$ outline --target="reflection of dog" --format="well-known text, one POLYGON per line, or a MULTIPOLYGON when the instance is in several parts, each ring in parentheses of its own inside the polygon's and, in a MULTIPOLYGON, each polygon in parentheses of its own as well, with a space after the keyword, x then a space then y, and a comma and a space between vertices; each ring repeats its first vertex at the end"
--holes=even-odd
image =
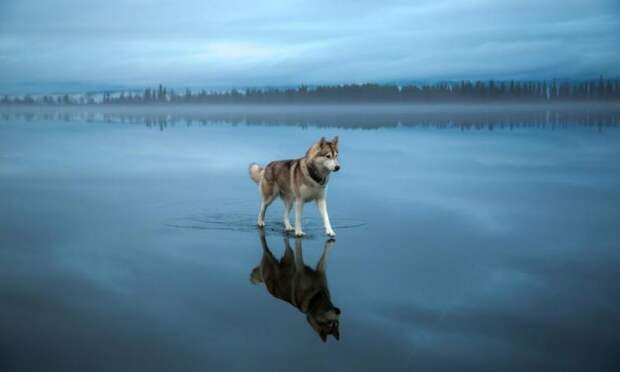
POLYGON ((314 330, 318 333, 322 340, 326 341, 328 335, 332 335, 339 341, 339 321, 340 309, 332 304, 325 271, 328 257, 334 244, 334 240, 330 239, 325 242, 324 251, 314 270, 304 264, 300 239, 296 239, 294 255, 289 244, 288 238, 284 237, 285 251, 280 261, 275 258, 269 249, 263 231, 259 231, 263 253, 260 265, 252 270, 250 279, 253 284, 264 283, 270 293, 275 297, 291 304, 307 315, 307 320, 314 330))
POLYGON ((278 194, 284 202, 284 224, 286 232, 294 230, 289 221, 289 213, 294 201, 295 203, 295 236, 304 236, 301 224, 301 219, 304 203, 312 200, 316 200, 324 225, 326 234, 330 236, 336 236, 331 226, 326 205, 326 186, 331 172, 340 170, 338 159, 338 136, 330 142, 321 137, 320 142, 313 144, 301 159, 274 161, 268 164, 264 169, 254 162, 249 167, 250 176, 259 186, 261 202, 257 223, 259 227, 264 227, 265 211, 278 194))

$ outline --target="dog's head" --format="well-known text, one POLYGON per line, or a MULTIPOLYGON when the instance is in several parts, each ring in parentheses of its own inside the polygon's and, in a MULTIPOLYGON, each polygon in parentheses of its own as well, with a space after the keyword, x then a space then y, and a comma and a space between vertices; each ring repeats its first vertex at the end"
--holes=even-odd
POLYGON ((337 341, 340 337, 339 328, 339 317, 341 313, 340 309, 336 307, 331 307, 330 309, 320 310, 307 315, 307 320, 312 327, 319 335, 322 341, 325 342, 328 335, 332 334, 337 341))
POLYGON ((323 136, 318 142, 311 146, 306 155, 306 157, 312 161, 315 165, 330 172, 332 171, 337 172, 340 168, 340 164, 338 160, 338 135, 328 142, 323 136))

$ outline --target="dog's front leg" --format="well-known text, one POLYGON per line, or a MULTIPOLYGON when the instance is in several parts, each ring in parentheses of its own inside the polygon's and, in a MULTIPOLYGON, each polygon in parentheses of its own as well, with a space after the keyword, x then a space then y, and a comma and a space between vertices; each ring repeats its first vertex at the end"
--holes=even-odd
POLYGON ((317 205, 323 221, 326 235, 331 236, 329 237, 334 237, 336 234, 331 225, 326 205, 326 200, 324 196, 322 196, 317 199, 317 205))
POLYGON ((325 274, 326 270, 327 261, 332 250, 334 245, 335 240, 333 239, 329 239, 325 242, 324 246, 324 250, 323 253, 320 258, 318 264, 317 262, 316 271, 317 271, 323 274, 325 274))
POLYGON ((304 273, 304 266, 305 266, 303 258, 302 245, 301 239, 296 239, 295 242, 295 264, 296 272, 300 274, 304 273))
POLYGON ((302 215, 304 206, 304 202, 302 198, 297 197, 295 200, 295 236, 300 237, 301 237, 305 234, 302 229, 302 215))

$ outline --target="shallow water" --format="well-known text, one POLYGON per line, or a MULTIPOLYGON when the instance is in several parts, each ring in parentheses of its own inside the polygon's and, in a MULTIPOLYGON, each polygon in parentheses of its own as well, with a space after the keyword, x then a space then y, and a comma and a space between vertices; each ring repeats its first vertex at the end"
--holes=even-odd
MULTIPOLYGON (((17 370, 395 370, 448 371, 461 370, 612 370, 617 367, 620 287, 618 225, 620 218, 620 135, 615 114, 598 115, 595 123, 569 116, 543 115, 503 119, 487 112, 468 115, 469 125, 459 125, 459 110, 437 123, 442 114, 418 113, 410 120, 376 114, 372 118, 350 109, 346 115, 300 121, 261 114, 259 125, 245 120, 165 116, 164 121, 135 113, 127 119, 127 113, 4 113, 0 127, 0 370, 17 370), (328 259, 327 276, 332 302, 341 309, 339 342, 330 336, 324 344, 298 309, 271 296, 264 285, 250 283, 250 273, 261 262, 262 248, 254 222, 259 203, 256 187, 248 178, 246 164, 301 156, 314 140, 339 135, 342 170, 330 178, 328 208, 338 237, 328 259)), ((305 264, 313 266, 322 254, 325 240, 316 208, 308 204, 303 217, 308 235, 302 242, 305 264)), ((265 240, 276 257, 284 253, 280 201, 269 208, 265 240)))

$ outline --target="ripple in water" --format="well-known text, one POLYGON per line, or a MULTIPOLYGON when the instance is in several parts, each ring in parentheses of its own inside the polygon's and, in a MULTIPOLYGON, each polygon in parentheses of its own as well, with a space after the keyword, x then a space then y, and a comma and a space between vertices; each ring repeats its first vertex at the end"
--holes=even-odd
MULTIPOLYGON (((256 223, 256 214, 216 213, 202 213, 194 216, 178 218, 165 223, 163 225, 174 228, 204 230, 217 230, 241 232, 256 232, 257 228, 256 223)), ((307 237, 322 236, 324 230, 322 220, 317 217, 305 217, 303 220, 303 227, 307 237)), ((366 223, 360 219, 339 218, 337 223, 332 223, 334 230, 356 228, 363 227, 366 223)), ((281 220, 274 217, 265 219, 266 225, 264 229, 266 233, 285 235, 284 226, 281 220)), ((293 236, 292 232, 288 234, 293 236)))

